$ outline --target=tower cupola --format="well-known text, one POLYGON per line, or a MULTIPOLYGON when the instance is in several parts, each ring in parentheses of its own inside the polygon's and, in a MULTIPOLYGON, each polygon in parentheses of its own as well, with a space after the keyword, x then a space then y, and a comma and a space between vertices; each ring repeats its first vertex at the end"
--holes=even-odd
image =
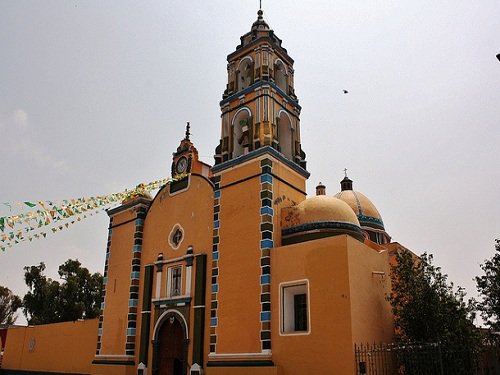
POLYGON ((221 111, 221 139, 215 153, 215 165, 220 164, 251 152, 262 147, 269 146, 281 153, 284 157, 305 169, 306 163, 300 140, 300 108, 294 88, 294 77, 293 60, 282 46, 282 41, 277 37, 264 19, 262 10, 258 10, 257 19, 252 25, 250 31, 240 37, 240 43, 232 53, 227 56, 227 70, 228 74, 227 85, 220 103, 221 111))

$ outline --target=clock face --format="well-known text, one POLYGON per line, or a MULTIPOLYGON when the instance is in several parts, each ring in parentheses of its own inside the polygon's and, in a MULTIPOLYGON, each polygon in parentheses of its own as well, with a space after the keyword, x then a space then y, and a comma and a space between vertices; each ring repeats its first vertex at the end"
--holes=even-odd
POLYGON ((187 169, 187 165, 188 163, 186 158, 185 157, 181 157, 177 162, 176 167, 176 172, 180 174, 185 172, 187 169))

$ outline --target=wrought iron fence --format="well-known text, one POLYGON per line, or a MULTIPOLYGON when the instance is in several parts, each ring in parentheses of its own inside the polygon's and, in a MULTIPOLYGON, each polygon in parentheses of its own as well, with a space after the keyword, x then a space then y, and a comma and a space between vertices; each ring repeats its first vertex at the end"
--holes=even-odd
POLYGON ((435 343, 398 343, 396 344, 367 344, 355 345, 356 374, 361 375, 487 375, 500 375, 500 348, 498 344, 489 343, 476 350, 462 350, 435 343))

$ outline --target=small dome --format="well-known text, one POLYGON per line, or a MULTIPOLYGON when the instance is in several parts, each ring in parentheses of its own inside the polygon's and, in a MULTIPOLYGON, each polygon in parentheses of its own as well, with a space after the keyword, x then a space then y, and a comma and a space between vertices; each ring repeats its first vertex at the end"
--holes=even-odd
POLYGON ((363 194, 352 189, 352 181, 346 176, 341 182, 341 191, 334 196, 343 201, 350 206, 358 218, 360 225, 366 237, 372 241, 381 244, 390 243, 391 238, 386 232, 382 218, 379 212, 373 203, 363 194))
POLYGON ((362 241, 363 237, 359 222, 355 214, 348 204, 334 197, 323 195, 309 198, 303 201, 296 206, 286 208, 282 215, 283 219, 282 226, 282 241, 284 245, 343 234, 348 234, 355 238, 362 241))
POLYGON ((264 21, 263 16, 263 12, 264 11, 260 10, 256 13, 258 14, 258 18, 252 25, 252 30, 269 30, 269 25, 264 21))
POLYGON ((374 226, 384 230, 384 226, 382 218, 379 212, 373 203, 363 194, 359 192, 351 190, 345 190, 336 194, 335 197, 339 199, 348 204, 357 216, 361 225, 374 226))
POLYGON ((359 222, 353 211, 347 204, 338 198, 324 195, 326 196, 314 196, 303 201, 297 205, 299 224, 304 224, 314 222, 341 222, 350 223, 359 226, 359 222))

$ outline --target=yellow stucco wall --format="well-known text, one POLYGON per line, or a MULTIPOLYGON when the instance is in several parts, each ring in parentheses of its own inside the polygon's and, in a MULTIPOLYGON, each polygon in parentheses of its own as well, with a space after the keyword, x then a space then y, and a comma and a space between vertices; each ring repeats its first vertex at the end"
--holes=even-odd
POLYGON ((393 337, 393 322, 390 304, 385 298, 390 292, 391 285, 390 280, 390 270, 388 252, 384 251, 380 252, 369 248, 354 239, 349 237, 348 242, 350 243, 348 255, 349 259, 349 277, 351 300, 351 313, 353 324, 352 328, 353 342, 358 344, 370 342, 385 343, 391 342, 393 337))
POLYGON ((234 374, 241 375, 282 375, 280 368, 275 366, 276 367, 220 367, 212 368, 208 367, 205 371, 205 375, 236 375, 234 374))
MULTIPOLYGON (((149 210, 145 220, 141 263, 143 267, 148 264, 154 264, 160 252, 163 253, 163 259, 167 261, 185 256, 188 246, 192 246, 194 254, 208 254, 206 275, 206 300, 205 329, 204 352, 208 354, 209 344, 209 320, 211 265, 213 210, 213 185, 206 179, 199 176, 191 175, 188 190, 170 194, 168 185, 158 193, 149 210), (173 249, 169 244, 168 240, 172 227, 178 223, 184 229, 184 238, 178 249, 173 249)), ((180 261, 166 264, 163 268, 161 283, 160 298, 166 298, 167 292, 167 269, 173 265, 185 263, 180 261)), ((186 282, 185 267, 183 271, 183 293, 194 297, 196 264, 193 264, 191 290, 185 291, 186 282)), ((136 362, 138 362, 140 347, 140 329, 142 322, 142 314, 138 314, 136 342, 136 362)), ((149 334, 150 342, 154 337, 155 319, 154 306, 152 306, 153 311, 149 334)), ((189 337, 193 336, 194 322, 194 314, 188 315, 189 337)), ((152 296, 155 300, 158 273, 154 269, 152 296)), ((142 306, 143 285, 141 281, 139 292, 139 310, 142 306)), ((187 361, 191 365, 192 357, 192 345, 189 345, 187 361)), ((150 345, 148 356, 148 365, 152 367, 152 349, 150 345)))
POLYGON ((381 280, 381 274, 373 275, 372 271, 379 272, 388 272, 387 252, 380 253, 347 235, 341 235, 273 249, 271 267, 273 275, 272 294, 272 334, 273 346, 272 350, 274 363, 282 368, 285 375, 296 375, 308 373, 312 368, 321 369, 326 373, 350 375, 354 373, 354 343, 359 343, 365 340, 385 341, 392 336, 392 324, 390 308, 385 300, 385 293, 390 289, 390 282, 386 276, 381 280), (299 283, 308 282, 309 312, 310 324, 308 333, 288 334, 282 332, 282 304, 280 284, 295 282, 299 283))
POLYGON ((254 160, 250 164, 230 170, 222 174, 221 179, 220 245, 219 272, 219 288, 218 298, 221 302, 218 309, 217 348, 217 353, 255 353, 260 352, 260 239, 260 209, 261 205, 260 194, 261 187, 259 177, 254 178, 231 186, 229 184, 242 180, 247 176, 261 173, 260 160, 254 160))
POLYGON ((300 375, 308 373, 312 368, 324 369, 325 373, 340 374, 352 374, 354 359, 351 347, 351 326, 347 247, 347 236, 337 236, 273 249, 271 265, 273 275, 272 288, 272 318, 273 362, 282 368, 285 375, 300 375), (282 320, 280 284, 305 281, 309 284, 309 332, 305 334, 285 334, 281 332, 282 320))
POLYGON ((25 327, 15 327, 9 328, 7 341, 2 365, 2 369, 30 371, 60 372, 86 374, 90 373, 91 363, 95 353, 98 319, 80 321, 25 327))
POLYGON ((105 308, 103 318, 103 334, 101 340, 101 355, 125 355, 128 304, 130 289, 130 281, 132 252, 134 241, 135 224, 136 212, 132 209, 118 213, 113 218, 113 223, 110 253, 108 264, 107 282, 105 286, 106 293, 104 298, 105 308))

